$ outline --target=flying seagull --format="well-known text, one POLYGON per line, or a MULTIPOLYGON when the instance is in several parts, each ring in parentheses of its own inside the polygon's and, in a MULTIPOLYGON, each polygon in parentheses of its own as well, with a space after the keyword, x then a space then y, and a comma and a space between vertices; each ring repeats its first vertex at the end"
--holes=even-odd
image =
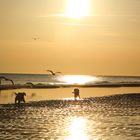
POLYGON ((58 73, 62 74, 60 73, 62 72, 54 72, 51 70, 45 70, 49 72, 54 76, 58 73))
POLYGON ((1 86, 1 82, 2 80, 9 81, 14 85, 14 84, 13 80, 7 78, 3 76, 0 76, 0 84, 1 86))
POLYGON ((37 37, 33 37, 32 39, 35 40, 39 40, 41 38, 37 37))

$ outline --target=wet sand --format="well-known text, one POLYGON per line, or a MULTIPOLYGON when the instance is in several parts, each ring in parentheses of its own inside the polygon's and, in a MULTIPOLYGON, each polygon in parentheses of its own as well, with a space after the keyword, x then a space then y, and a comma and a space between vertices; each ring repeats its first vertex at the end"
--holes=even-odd
MULTIPOLYGON (((15 92, 26 92, 27 96, 25 98, 27 103, 28 102, 33 101, 50 100, 68 99, 73 99, 73 95, 72 93, 73 89, 72 87, 70 88, 60 88, 42 89, 22 89, 6 90, 2 90, 0 94, 0 104, 14 103, 15 97, 14 91, 15 92)), ((79 88, 80 90, 80 94, 81 98, 96 97, 100 96, 104 96, 118 94, 136 93, 140 93, 140 88, 138 87, 122 87, 120 88, 79 88)))
POLYGON ((120 95, 114 95, 110 96, 98 97, 85 98, 82 100, 75 101, 73 100, 49 100, 29 102, 25 104, 22 104, 19 106, 12 104, 6 104, 0 105, 0 139, 5 140, 19 140, 24 139, 43 140, 41 139, 48 140, 91 140, 95 139, 100 140, 102 139, 107 140, 113 139, 114 140, 130 140, 135 139, 133 140, 138 140, 140 136, 139 132, 140 130, 140 94, 124 94, 120 95))

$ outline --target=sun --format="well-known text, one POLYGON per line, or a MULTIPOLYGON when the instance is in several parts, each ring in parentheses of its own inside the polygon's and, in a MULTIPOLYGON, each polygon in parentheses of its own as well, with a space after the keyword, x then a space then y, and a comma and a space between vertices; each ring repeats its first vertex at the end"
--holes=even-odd
POLYGON ((69 18, 73 18, 77 19, 88 16, 89 12, 89 0, 67 0, 67 4, 65 16, 69 18))

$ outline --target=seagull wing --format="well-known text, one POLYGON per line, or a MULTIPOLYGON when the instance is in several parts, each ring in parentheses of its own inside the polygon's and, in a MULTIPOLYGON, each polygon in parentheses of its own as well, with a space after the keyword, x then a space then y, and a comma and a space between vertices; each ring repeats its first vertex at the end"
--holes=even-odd
POLYGON ((55 75, 55 73, 51 70, 46 70, 49 72, 53 75, 55 75))

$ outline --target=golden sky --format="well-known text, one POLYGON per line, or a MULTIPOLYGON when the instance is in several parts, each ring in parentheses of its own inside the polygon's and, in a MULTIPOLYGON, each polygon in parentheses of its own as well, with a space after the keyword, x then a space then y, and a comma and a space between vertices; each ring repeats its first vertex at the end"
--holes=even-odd
POLYGON ((80 74, 103 75, 140 75, 140 0, 0 0, 0 73, 46 73, 45 69, 51 69, 55 71, 60 71, 65 74, 80 74))

